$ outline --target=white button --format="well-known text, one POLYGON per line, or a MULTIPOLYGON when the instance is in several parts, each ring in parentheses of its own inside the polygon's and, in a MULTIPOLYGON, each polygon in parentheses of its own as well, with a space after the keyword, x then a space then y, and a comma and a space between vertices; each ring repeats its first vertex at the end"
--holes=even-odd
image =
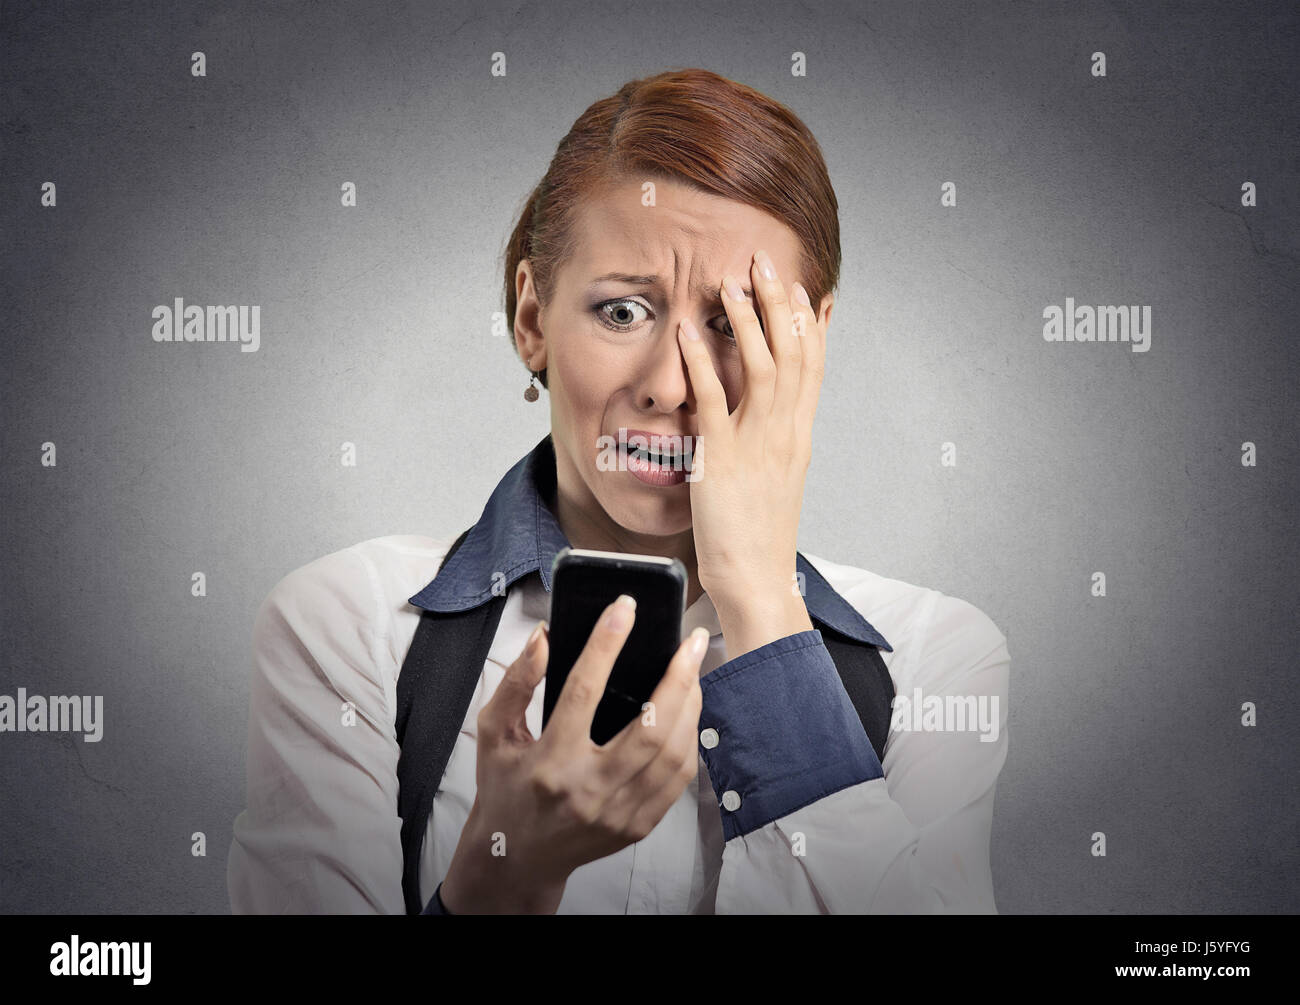
POLYGON ((734 811, 738 809, 741 803, 740 795, 733 790, 727 790, 722 797, 722 804, 725 809, 729 811, 734 811))
POLYGON ((719 735, 716 730, 710 727, 703 730, 700 734, 700 744, 707 749, 711 749, 717 746, 719 742, 719 735))

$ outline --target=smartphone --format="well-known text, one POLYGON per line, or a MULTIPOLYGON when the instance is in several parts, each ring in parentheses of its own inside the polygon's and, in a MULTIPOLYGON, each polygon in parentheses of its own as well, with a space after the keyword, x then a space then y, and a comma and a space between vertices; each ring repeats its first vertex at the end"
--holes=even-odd
POLYGON ((680 645, 688 575, 682 562, 675 558, 567 548, 561 549, 553 561, 549 629, 549 655, 544 688, 543 731, 567 678, 605 608, 625 592, 637 600, 633 626, 618 655, 593 718, 591 740, 604 745, 641 713, 680 645))

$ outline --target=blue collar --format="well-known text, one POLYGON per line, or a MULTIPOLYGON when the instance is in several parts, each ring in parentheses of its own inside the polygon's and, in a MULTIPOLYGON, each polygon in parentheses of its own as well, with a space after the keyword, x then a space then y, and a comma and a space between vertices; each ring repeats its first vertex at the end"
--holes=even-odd
MULTIPOLYGON (((519 460, 503 477, 491 495, 479 519, 460 546, 429 584, 408 600, 418 608, 439 612, 467 611, 503 594, 515 581, 536 570, 547 593, 551 591, 551 566, 556 553, 569 543, 545 500, 554 497, 556 481, 556 460, 549 432, 529 454, 519 460)), ((796 553, 796 569, 804 575, 805 605, 811 617, 847 637, 893 652, 888 642, 800 553, 796 553)))

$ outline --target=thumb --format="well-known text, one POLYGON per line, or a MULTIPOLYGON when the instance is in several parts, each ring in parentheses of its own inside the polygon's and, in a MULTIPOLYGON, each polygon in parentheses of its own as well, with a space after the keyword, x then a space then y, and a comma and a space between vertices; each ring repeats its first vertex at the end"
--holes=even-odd
POLYGON ((537 686, 544 679, 549 653, 549 625, 544 619, 536 625, 519 657, 511 664, 489 702, 483 708, 482 715, 489 727, 499 734, 517 727, 527 732, 525 713, 537 686))

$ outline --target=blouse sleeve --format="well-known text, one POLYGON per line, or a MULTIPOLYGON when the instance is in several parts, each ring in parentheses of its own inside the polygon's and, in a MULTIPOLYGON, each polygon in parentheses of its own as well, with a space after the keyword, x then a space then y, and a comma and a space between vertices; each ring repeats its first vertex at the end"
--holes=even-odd
POLYGON ((289 574, 275 586, 259 608, 254 627, 247 758, 247 806, 236 819, 228 864, 228 885, 233 913, 406 913, 402 888, 403 860, 397 798, 398 745, 380 667, 392 657, 380 644, 374 626, 382 623, 374 569, 357 549, 351 548, 323 557, 289 574))
POLYGON ((988 617, 965 601, 939 594, 917 643, 912 672, 895 700, 894 721, 882 766, 869 743, 818 631, 789 636, 738 658, 707 675, 702 725, 710 745, 703 755, 721 805, 726 840, 715 908, 721 913, 996 913, 990 869, 989 844, 995 783, 1007 754, 1007 699, 1009 660, 1005 638, 988 617), (962 729, 915 729, 910 706, 918 691, 923 701, 947 703, 971 713, 962 729))

